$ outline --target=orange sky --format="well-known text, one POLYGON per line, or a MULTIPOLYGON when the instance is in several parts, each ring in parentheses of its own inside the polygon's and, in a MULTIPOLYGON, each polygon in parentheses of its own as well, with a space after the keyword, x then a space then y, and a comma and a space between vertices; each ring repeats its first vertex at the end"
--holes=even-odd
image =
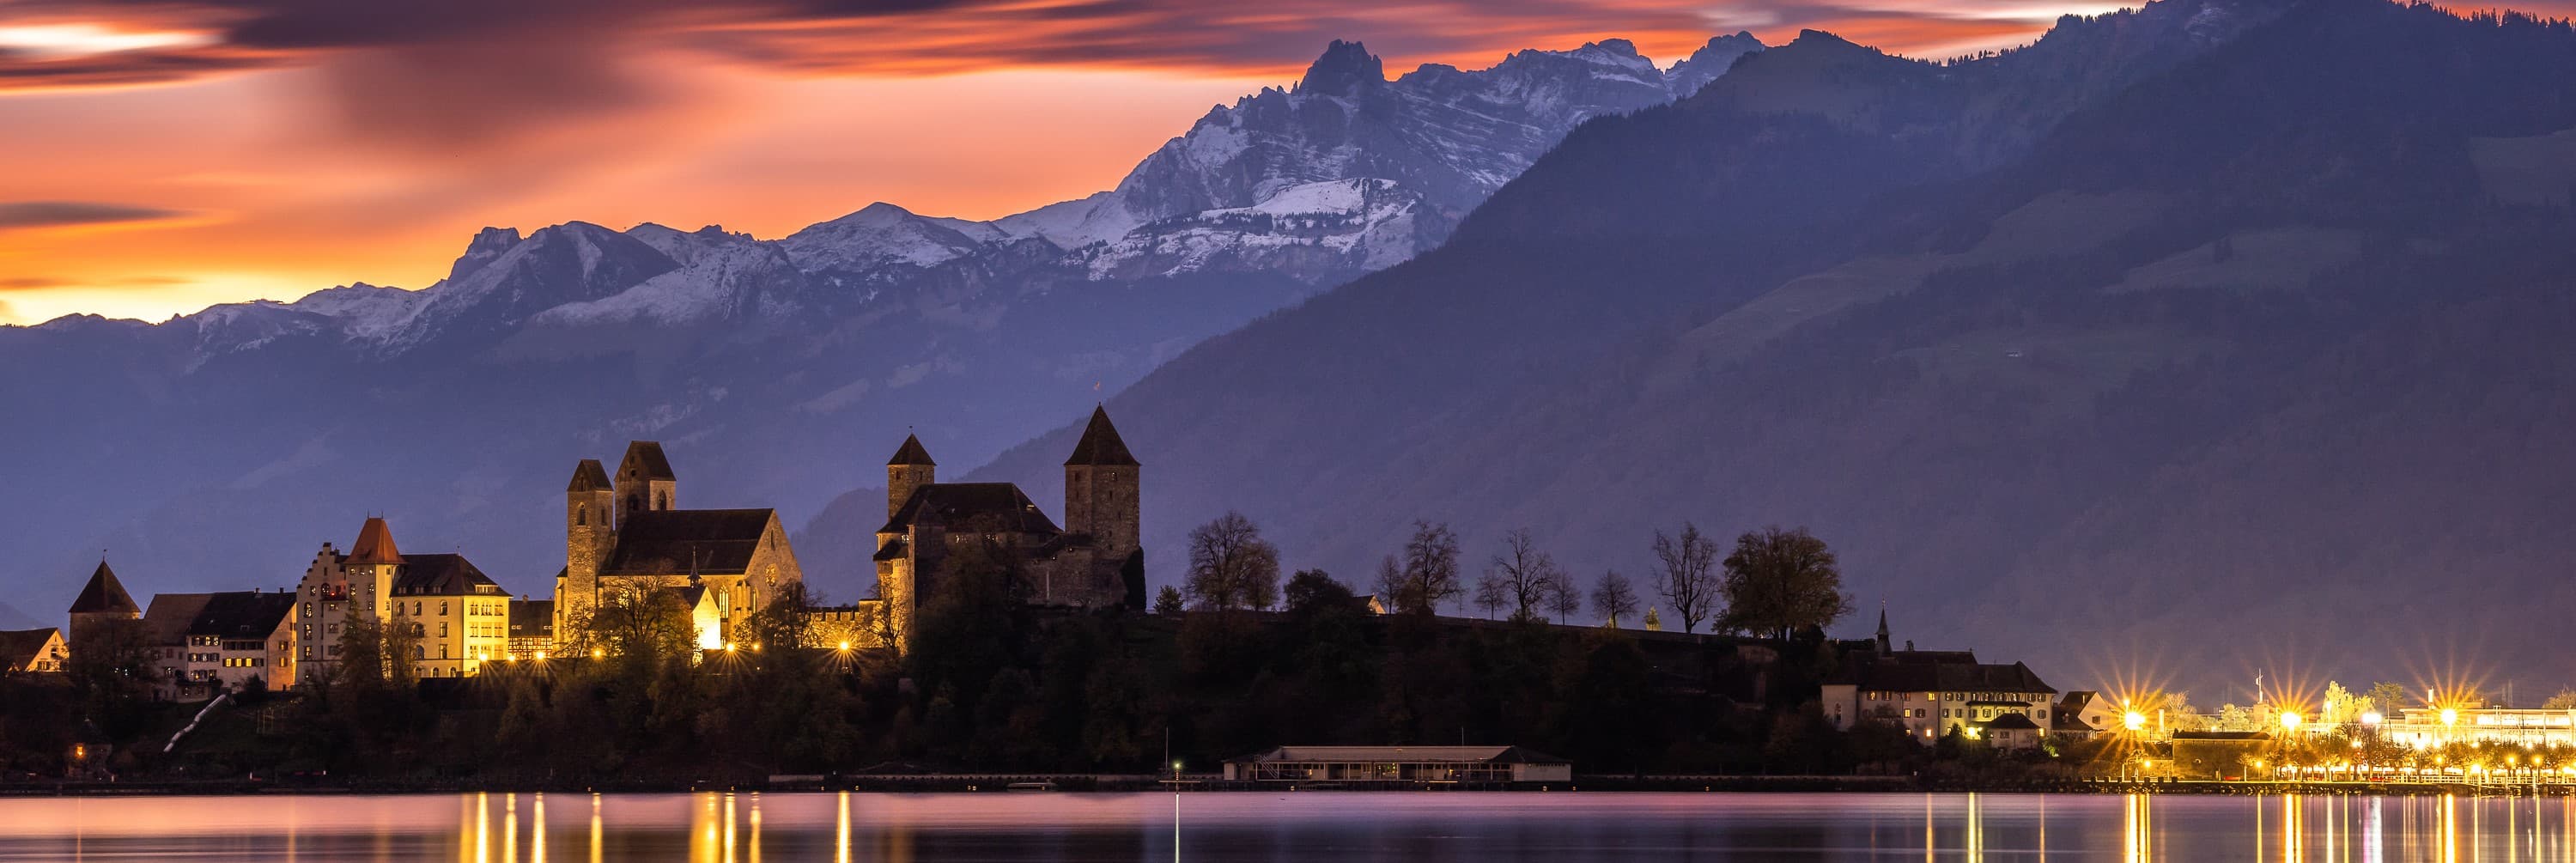
POLYGON ((768 238, 884 200, 935 216, 994 217, 1099 191, 1205 111, 1265 85, 1287 85, 1330 38, 1364 39, 1394 73, 1430 61, 1480 69, 1516 47, 1569 48, 1588 40, 1624 36, 1666 66, 1713 34, 1748 29, 1775 45, 1808 26, 1922 57, 2025 42, 2061 12, 2107 12, 2106 4, 1948 0, 1869 6, 1682 0, 1285 0, 1264 4, 1208 4, 1185 0, 556 0, 373 0, 363 5, 282 0, 0 0, 0 174, 0 323, 31 323, 78 311, 156 320, 223 301, 288 298, 352 280, 416 288, 434 281, 477 228, 586 220, 620 228, 648 220, 688 229, 714 223, 768 238))

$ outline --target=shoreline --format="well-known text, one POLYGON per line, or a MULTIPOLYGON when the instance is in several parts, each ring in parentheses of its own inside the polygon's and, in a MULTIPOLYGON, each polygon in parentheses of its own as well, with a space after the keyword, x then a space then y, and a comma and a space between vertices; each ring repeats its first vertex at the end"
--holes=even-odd
POLYGON ((1564 783, 1415 784, 1409 783, 1253 783, 1189 777, 1174 782, 1151 776, 1034 774, 925 774, 896 776, 776 777, 764 781, 638 782, 599 784, 535 782, 456 783, 411 781, 231 780, 174 780, 115 782, 21 782, 0 784, 0 799, 52 797, 151 797, 293 795, 297 796, 557 793, 562 794, 851 793, 894 794, 1029 793, 1129 794, 1166 791, 1213 793, 1755 793, 1798 794, 1880 793, 1975 794, 2226 795, 2551 797, 2576 795, 2576 784, 2539 785, 2331 782, 2286 783, 2201 781, 2138 782, 2094 781, 2019 783, 1932 782, 1909 776, 1709 776, 1583 777, 1564 783))

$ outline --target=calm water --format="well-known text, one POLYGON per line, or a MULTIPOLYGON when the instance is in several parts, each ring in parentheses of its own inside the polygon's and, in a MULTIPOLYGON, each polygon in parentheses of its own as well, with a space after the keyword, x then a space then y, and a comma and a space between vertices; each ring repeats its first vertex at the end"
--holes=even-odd
POLYGON ((977 794, 425 795, 421 796, 0 799, 0 860, 292 860, 471 861, 475 863, 660 859, 752 863, 764 860, 1160 861, 1723 860, 1996 860, 2576 861, 2576 802, 2561 799, 2193 797, 1849 794, 1234 794, 1180 796, 1161 795, 977 794))

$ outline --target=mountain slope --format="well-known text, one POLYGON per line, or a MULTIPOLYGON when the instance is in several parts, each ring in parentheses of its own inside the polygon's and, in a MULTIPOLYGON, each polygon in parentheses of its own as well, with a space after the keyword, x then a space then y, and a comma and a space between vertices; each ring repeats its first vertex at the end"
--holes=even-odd
MULTIPOLYGON (((2575 438, 2557 387, 2568 330, 2568 188, 2520 189, 2517 179, 2568 176, 2576 103, 2560 83, 2576 72, 2576 41, 2564 24, 2476 18, 2360 0, 2275 4, 2161 1, 2138 12, 2064 22, 2032 48, 1959 65, 1913 64, 1816 33, 1750 58, 1690 100, 1586 126, 1475 212, 1444 248, 1197 347, 1110 402, 1147 471, 1147 539, 1164 574, 1189 523, 1234 507, 1263 522, 1292 560, 1360 581, 1417 517, 1451 521, 1477 560, 1503 530, 1527 525, 1576 571, 1643 571, 1650 532, 1689 520, 1720 531, 1804 523, 1837 545, 1858 598, 1889 600, 1905 637, 2044 660, 2067 673, 2104 675, 2144 664, 2215 700, 2237 699, 2238 668, 2387 676, 2469 653, 2552 676, 2576 667, 2545 653, 2545 604, 2498 604, 2498 595, 2554 597, 2572 544, 2540 514, 2561 511, 2575 438)), ((1052 489, 1048 464, 1071 440, 1062 430, 1008 453, 983 474, 1052 489)))

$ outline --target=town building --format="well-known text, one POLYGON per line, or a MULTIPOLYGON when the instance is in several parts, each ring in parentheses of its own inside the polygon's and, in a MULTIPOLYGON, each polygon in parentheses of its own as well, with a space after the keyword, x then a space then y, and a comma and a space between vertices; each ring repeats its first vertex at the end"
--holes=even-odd
POLYGON ((0 675, 46 673, 58 673, 64 671, 69 652, 60 628, 46 627, 40 629, 0 631, 0 675))
POLYGON ((877 530, 878 599, 883 641, 903 645, 924 594, 933 587, 951 558, 975 546, 1005 555, 1004 564, 1016 569, 1029 604, 1063 607, 1144 607, 1144 577, 1141 544, 1141 467, 1102 408, 1096 408, 1065 466, 1065 526, 1059 527, 1014 483, 937 483, 936 465, 917 437, 909 435, 888 463, 888 521, 877 530))
POLYGON ((1233 782, 1374 785, 1488 784, 1571 781, 1572 762, 1516 746, 1294 746, 1279 748, 1225 762, 1223 779, 1233 782))
POLYGON ((554 601, 523 598, 510 601, 508 608, 508 659, 543 659, 553 650, 554 630, 554 601))
POLYGON ((1930 651, 1892 648, 1885 614, 1882 610, 1873 652, 1854 658, 1823 684, 1820 699, 1826 718, 1837 730, 1847 730, 1864 721, 1875 720, 1896 724, 1918 741, 1928 742, 1951 733, 1981 739, 2001 721, 2003 728, 2018 732, 2020 723, 2006 718, 2019 717, 2037 729, 2051 728, 2057 693, 2022 663, 2000 664, 1979 662, 1972 651, 1930 651))
POLYGON ((308 682, 338 674, 341 654, 350 646, 344 640, 353 630, 365 637, 381 636, 380 625, 390 617, 392 596, 404 560, 392 536, 389 524, 381 517, 367 518, 350 550, 344 554, 325 541, 296 587, 298 652, 301 679, 308 682))
POLYGON ((449 678, 470 676, 478 672, 484 663, 503 661, 508 649, 508 607, 512 596, 459 554, 415 554, 402 557, 390 597, 391 625, 409 627, 410 658, 416 678, 449 678))
POLYGON ((142 617, 143 637, 154 670, 154 695, 165 700, 191 701, 209 698, 222 691, 237 691, 255 685, 272 689, 289 689, 297 679, 296 593, 251 591, 155 595, 142 617))
MULTIPOLYGON (((2465 703, 2442 707, 2402 708, 2396 716, 2364 715, 2360 721, 2383 739, 2419 750, 2436 748, 2452 743, 2473 743, 2483 746, 2514 746, 2542 749, 2576 747, 2576 710, 2561 709, 2493 707, 2478 703, 2465 703)), ((2315 723, 2305 728, 2309 733, 2326 733, 2335 727, 2324 723, 2315 723)))
POLYGON ((749 617, 803 577, 782 523, 773 509, 678 510, 677 476, 658 442, 632 441, 613 480, 598 460, 579 461, 565 492, 566 566, 556 577, 552 628, 558 653, 588 649, 583 634, 592 610, 603 602, 632 600, 668 588, 701 588, 715 612, 712 626, 702 625, 700 642, 722 644, 749 617))

